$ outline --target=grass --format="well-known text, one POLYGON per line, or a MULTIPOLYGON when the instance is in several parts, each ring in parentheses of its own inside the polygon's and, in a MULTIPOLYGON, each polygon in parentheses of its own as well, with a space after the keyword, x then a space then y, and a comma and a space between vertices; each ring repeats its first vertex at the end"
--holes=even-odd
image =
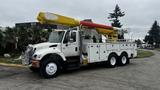
POLYGON ((14 60, 19 57, 9 58, 5 58, 1 57, 0 59, 0 63, 4 63, 15 64, 21 64, 22 61, 20 60, 14 60))
POLYGON ((150 51, 140 50, 138 50, 137 53, 137 58, 144 58, 149 57, 154 55, 154 53, 150 51))

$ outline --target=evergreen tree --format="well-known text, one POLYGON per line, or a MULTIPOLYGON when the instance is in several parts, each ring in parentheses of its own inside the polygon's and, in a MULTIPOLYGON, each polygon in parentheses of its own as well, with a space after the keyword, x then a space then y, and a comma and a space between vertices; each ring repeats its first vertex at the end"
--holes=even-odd
POLYGON ((140 39, 136 39, 138 40, 135 40, 135 43, 138 45, 136 46, 141 46, 142 42, 140 39))
POLYGON ((155 21, 152 26, 148 33, 150 35, 146 35, 144 41, 147 42, 147 43, 152 45, 156 48, 160 47, 160 27, 157 21, 155 21))
MULTIPOLYGON (((118 5, 119 4, 117 4, 114 11, 112 12, 114 13, 109 13, 109 15, 108 20, 109 18, 111 22, 112 21, 111 25, 114 27, 122 28, 120 27, 122 27, 122 23, 121 25, 119 18, 124 16, 125 14, 126 13, 122 12, 118 5)), ((122 35, 119 35, 119 39, 123 39, 124 37, 123 32, 122 35)))
POLYGON ((122 26, 120 22, 119 17, 123 17, 125 14, 126 13, 122 12, 118 5, 119 4, 117 4, 113 13, 109 13, 109 17, 107 17, 111 20, 109 21, 112 21, 112 26, 116 27, 121 28, 122 26))

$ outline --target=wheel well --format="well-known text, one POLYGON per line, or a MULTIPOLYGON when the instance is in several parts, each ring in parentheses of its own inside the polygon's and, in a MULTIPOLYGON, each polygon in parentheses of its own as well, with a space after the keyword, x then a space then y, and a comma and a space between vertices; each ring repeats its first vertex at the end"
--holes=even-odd
POLYGON ((115 52, 111 52, 113 53, 110 53, 108 58, 112 55, 116 55, 118 58, 118 56, 115 52))
POLYGON ((64 66, 64 62, 62 57, 59 55, 55 53, 51 53, 46 55, 41 59, 40 63, 41 63, 45 60, 51 56, 59 57, 57 58, 60 60, 57 60, 62 67, 64 66))
POLYGON ((127 52, 125 51, 124 51, 120 54, 123 55, 124 54, 128 56, 127 52))

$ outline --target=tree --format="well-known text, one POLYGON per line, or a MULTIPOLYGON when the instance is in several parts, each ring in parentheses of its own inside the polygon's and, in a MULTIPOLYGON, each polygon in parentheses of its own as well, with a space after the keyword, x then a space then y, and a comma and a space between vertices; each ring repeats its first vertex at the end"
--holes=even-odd
MULTIPOLYGON (((118 5, 119 4, 117 4, 114 11, 112 12, 114 13, 109 13, 109 15, 108 20, 109 18, 111 22, 112 21, 111 25, 114 27, 122 28, 120 27, 122 27, 122 23, 121 25, 119 18, 124 16, 125 14, 126 13, 122 12, 118 5)), ((124 34, 123 32, 122 35, 118 35, 119 40, 120 39, 123 39, 124 37, 123 33, 124 34)))
POLYGON ((6 27, 6 30, 4 32, 5 36, 4 34, 4 41, 3 42, 5 46, 4 49, 5 47, 5 53, 11 53, 15 51, 14 49, 15 47, 16 40, 15 36, 16 38, 16 33, 14 29, 15 28, 6 27))
POLYGON ((144 41, 148 43, 149 44, 150 44, 156 48, 160 47, 160 27, 157 21, 155 21, 152 26, 148 33, 150 35, 146 35, 144 41))
MULTIPOLYGON (((0 32, 0 43, 3 39, 3 33, 1 29, 0 32)), ((1 45, 3 43, 1 43, 0 44, 1 45)))
POLYGON ((148 44, 149 44, 153 45, 153 41, 152 38, 148 35, 146 35, 143 41, 147 43, 148 44))
POLYGON ((136 46, 141 46, 142 42, 140 39, 136 39, 138 40, 135 40, 135 43, 138 45, 136 46))
POLYGON ((4 44, 2 43, 3 41, 4 35, 3 37, 3 32, 0 28, 0 56, 4 54, 4 44))
POLYGON ((3 55, 5 53, 9 53, 13 55, 19 53, 20 53, 25 50, 26 46, 29 44, 35 44, 47 41, 49 34, 52 30, 50 29, 51 30, 42 29, 41 27, 33 25, 34 26, 28 27, 27 26, 21 27, 6 27, 4 31, 0 30, 0 55, 3 55))

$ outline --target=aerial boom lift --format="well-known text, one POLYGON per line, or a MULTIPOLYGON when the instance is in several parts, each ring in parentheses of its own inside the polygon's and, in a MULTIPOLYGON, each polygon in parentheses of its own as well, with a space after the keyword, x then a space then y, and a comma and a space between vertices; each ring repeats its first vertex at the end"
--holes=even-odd
POLYGON ((114 41, 118 40, 118 32, 122 31, 121 29, 110 26, 99 24, 91 22, 85 21, 80 21, 70 17, 60 15, 52 13, 46 12, 40 12, 37 18, 40 23, 45 24, 60 24, 69 26, 73 27, 83 25, 81 26, 85 26, 91 28, 95 28, 98 33, 103 35, 107 37, 107 38, 112 40, 114 41))

